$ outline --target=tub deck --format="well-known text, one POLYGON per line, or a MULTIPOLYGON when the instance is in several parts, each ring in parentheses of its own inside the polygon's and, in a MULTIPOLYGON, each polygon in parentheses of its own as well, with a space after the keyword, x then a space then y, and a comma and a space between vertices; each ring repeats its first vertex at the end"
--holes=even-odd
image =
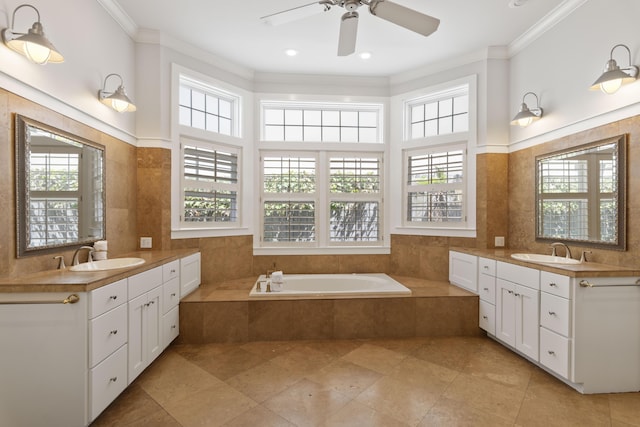
POLYGON ((180 302, 180 332, 178 342, 192 344, 218 342, 234 342, 288 340, 395 338, 444 336, 480 336, 482 331, 478 327, 478 296, 445 282, 389 275, 413 291, 411 296, 376 297, 361 296, 337 299, 309 299, 281 300, 276 293, 273 298, 249 299, 249 292, 257 277, 233 280, 214 285, 204 284, 180 302))

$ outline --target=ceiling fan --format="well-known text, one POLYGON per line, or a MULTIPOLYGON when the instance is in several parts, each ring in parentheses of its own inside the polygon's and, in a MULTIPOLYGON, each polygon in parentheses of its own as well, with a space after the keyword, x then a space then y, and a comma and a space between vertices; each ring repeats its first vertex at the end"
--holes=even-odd
POLYGON ((265 16, 259 18, 270 25, 277 25, 314 14, 319 10, 314 10, 311 6, 322 5, 325 12, 336 6, 343 7, 347 12, 342 14, 338 45, 338 56, 348 56, 355 52, 358 20, 359 16, 357 9, 361 6, 367 6, 371 14, 424 36, 428 36, 438 29, 440 20, 387 0, 321 0, 265 16))

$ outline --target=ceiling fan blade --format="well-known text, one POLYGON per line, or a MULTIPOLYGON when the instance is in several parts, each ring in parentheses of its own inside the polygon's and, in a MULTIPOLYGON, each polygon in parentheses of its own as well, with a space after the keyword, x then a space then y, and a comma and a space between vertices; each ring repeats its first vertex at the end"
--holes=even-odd
POLYGON ((348 56, 355 52, 357 34, 358 18, 358 13, 354 11, 352 12, 348 12, 343 15, 340 30, 338 48, 338 56, 348 56))
POLYGON ((420 34, 424 36, 428 36, 437 30, 440 22, 439 19, 421 13, 390 1, 384 0, 372 1, 369 8, 371 14, 420 34))
POLYGON ((319 13, 323 11, 323 9, 319 7, 313 7, 319 5, 318 0, 310 3, 299 6, 275 13, 261 17, 260 20, 269 25, 276 26, 311 16, 319 13))

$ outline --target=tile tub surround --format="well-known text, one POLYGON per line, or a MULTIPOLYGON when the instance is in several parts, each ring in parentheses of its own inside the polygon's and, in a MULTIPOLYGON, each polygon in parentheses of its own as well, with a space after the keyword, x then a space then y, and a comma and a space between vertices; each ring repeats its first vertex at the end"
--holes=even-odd
POLYGON ((214 286, 203 285, 180 303, 180 343, 196 344, 203 343, 319 339, 389 338, 438 336, 478 336, 482 334, 477 325, 478 311, 478 296, 451 285, 447 282, 392 276, 396 280, 412 290, 410 297, 294 300, 249 300, 248 294, 255 281, 255 277, 233 280, 214 286))

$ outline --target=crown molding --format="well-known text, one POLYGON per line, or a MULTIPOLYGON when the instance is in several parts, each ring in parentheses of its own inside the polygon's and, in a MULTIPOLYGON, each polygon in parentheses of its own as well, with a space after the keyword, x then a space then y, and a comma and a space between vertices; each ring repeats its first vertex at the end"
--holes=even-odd
POLYGON ((138 32, 138 27, 137 25, 115 0, 97 0, 103 7, 131 38, 135 40, 138 32))

